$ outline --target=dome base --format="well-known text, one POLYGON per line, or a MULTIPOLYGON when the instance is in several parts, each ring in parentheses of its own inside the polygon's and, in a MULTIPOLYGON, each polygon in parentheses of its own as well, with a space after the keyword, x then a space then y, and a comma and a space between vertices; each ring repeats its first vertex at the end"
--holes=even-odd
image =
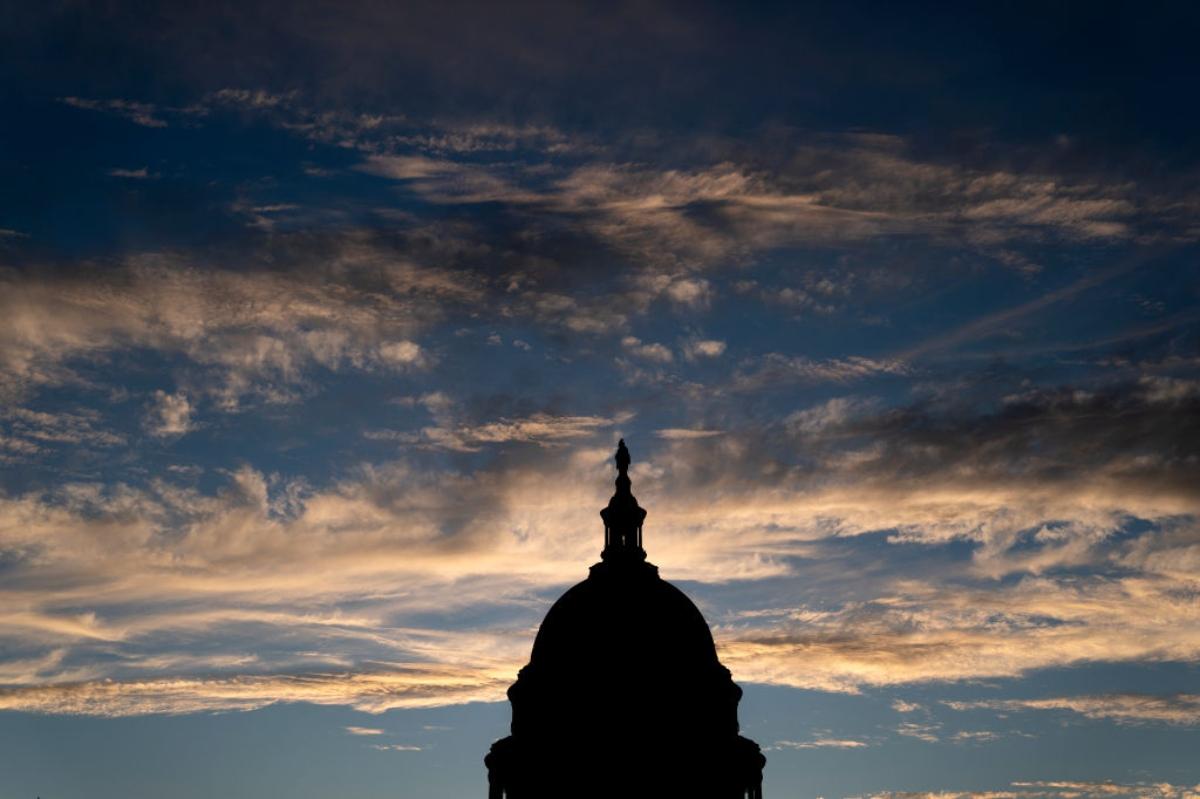
POLYGON ((618 738, 602 742, 589 741, 585 748, 580 741, 539 742, 536 746, 512 736, 495 742, 485 760, 489 773, 489 799, 653 799, 684 797, 691 799, 762 799, 761 777, 765 759, 756 743, 740 736, 732 736, 719 742, 683 744, 677 741, 629 742, 618 738))

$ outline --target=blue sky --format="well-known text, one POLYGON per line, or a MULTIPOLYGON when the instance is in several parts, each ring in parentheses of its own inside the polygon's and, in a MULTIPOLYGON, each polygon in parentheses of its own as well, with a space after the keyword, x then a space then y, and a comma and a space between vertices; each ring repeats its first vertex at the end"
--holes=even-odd
POLYGON ((0 796, 479 797, 486 746, 507 732, 505 694, 550 603, 598 558, 616 439, 628 440, 650 559, 698 602, 744 695, 742 727, 767 750, 767 796, 979 799, 1196 798, 1200 720, 1200 307, 1196 12, 1178 5, 1012 4, 997 8, 678 4, 244 3, 88 5, 6 6, 0 84, 0 796))

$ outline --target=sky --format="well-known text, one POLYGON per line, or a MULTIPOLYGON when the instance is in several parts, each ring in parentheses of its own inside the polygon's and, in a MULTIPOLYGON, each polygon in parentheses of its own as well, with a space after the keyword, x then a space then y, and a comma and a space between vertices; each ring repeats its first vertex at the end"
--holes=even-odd
POLYGON ((1180 3, 871 4, 222 2, 0 3, 0 741, 0 798, 483 797, 483 754, 510 722, 505 695, 550 604, 598 559, 618 437, 628 442, 650 560, 701 607, 743 697, 742 731, 765 748, 767 797, 906 799, 1197 799, 1200 788, 1200 174, 1196 7, 1180 3))

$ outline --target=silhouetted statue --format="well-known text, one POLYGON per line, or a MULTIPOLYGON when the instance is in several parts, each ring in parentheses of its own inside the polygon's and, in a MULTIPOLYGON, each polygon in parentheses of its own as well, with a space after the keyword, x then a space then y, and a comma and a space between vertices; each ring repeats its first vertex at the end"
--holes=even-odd
POLYGON ((486 758, 490 799, 562 799, 604 797, 639 799, 761 799, 763 757, 757 743, 738 735, 737 706, 743 693, 717 658, 711 633, 701 613, 682 591, 660 578, 642 549, 642 525, 646 514, 630 491, 628 450, 622 440, 618 446, 616 492, 601 514, 606 529, 602 561, 592 566, 588 578, 567 591, 549 610, 536 637, 531 658, 507 693, 512 706, 511 736, 495 742, 486 758))

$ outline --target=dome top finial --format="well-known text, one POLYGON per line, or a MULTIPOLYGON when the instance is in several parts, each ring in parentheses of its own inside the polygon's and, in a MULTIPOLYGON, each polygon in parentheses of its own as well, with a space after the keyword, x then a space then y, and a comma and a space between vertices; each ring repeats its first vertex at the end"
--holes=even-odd
POLYGON ((623 559, 632 558, 639 561, 646 559, 642 545, 641 530, 646 511, 640 507, 631 492, 631 481, 628 475, 628 469, 631 462, 629 450, 621 438, 615 456, 618 473, 615 483, 616 490, 608 505, 601 513, 605 526, 605 548, 601 556, 607 561, 617 556, 623 559))

